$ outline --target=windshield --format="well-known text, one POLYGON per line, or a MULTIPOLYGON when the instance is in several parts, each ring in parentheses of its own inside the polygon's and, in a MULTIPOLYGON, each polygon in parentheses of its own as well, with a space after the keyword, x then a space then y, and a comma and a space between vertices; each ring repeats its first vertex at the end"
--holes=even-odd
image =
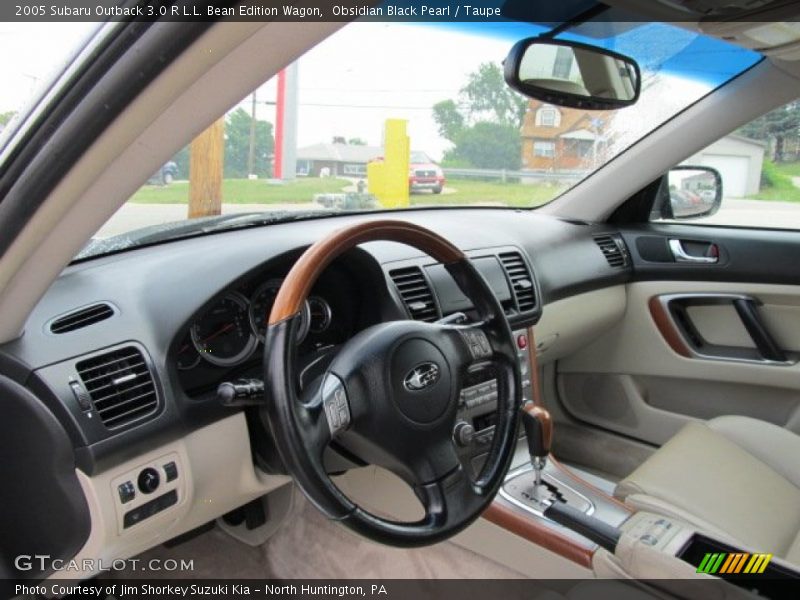
MULTIPOLYGON (((530 100, 508 89, 502 78, 502 60, 517 40, 544 32, 544 27, 523 23, 407 23, 357 22, 347 25, 257 89, 158 170, 102 229, 81 257, 199 232, 344 212, 450 206, 538 207, 558 197, 669 119, 762 59, 759 54, 674 26, 654 23, 599 23, 590 37, 568 32, 561 36, 612 49, 638 60, 642 73, 642 94, 636 105, 613 112, 567 109, 530 100)), ((557 63, 557 67, 568 73, 571 66, 557 63)))
POLYGON ((0 55, 6 58, 0 62, 0 116, 0 149, 11 133, 15 121, 20 121, 31 108, 32 103, 40 96, 68 64, 70 60, 99 28, 99 23, 0 22, 0 55))

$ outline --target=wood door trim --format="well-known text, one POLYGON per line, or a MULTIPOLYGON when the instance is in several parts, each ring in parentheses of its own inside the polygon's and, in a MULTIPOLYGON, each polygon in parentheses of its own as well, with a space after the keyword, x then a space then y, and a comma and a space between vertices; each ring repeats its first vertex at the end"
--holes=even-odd
POLYGON ((677 329, 672 319, 658 296, 653 296, 648 302, 648 307, 652 318, 661 335, 672 350, 681 356, 689 358, 692 354, 683 337, 677 329))

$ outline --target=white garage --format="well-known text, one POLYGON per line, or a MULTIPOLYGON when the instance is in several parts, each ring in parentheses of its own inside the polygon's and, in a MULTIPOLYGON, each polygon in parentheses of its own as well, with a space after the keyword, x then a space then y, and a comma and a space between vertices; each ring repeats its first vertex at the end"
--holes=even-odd
POLYGON ((722 176, 724 197, 747 197, 758 193, 760 188, 760 182, 766 144, 761 142, 736 135, 728 135, 682 163, 688 165, 700 165, 712 167, 718 170, 722 176))

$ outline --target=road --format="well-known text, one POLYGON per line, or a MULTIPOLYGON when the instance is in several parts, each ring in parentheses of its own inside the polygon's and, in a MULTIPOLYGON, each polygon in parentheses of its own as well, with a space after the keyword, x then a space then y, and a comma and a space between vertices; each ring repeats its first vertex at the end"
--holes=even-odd
POLYGON ((724 199, 720 209, 716 214, 708 218, 691 220, 686 223, 729 225, 747 227, 782 228, 800 230, 800 203, 739 199, 724 199))

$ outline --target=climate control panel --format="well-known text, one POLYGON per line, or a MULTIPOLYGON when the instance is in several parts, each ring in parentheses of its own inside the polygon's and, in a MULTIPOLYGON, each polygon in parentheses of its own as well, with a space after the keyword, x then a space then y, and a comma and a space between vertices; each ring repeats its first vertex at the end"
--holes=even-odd
MULTIPOLYGON (((474 475, 478 473, 483 464, 484 459, 493 438, 498 396, 498 387, 495 373, 490 366, 468 376, 459 399, 458 417, 453 432, 453 439, 460 459, 467 469, 474 475)), ((514 334, 521 375, 523 403, 533 400, 533 388, 535 374, 531 372, 530 341, 526 330, 516 330, 514 334)))

